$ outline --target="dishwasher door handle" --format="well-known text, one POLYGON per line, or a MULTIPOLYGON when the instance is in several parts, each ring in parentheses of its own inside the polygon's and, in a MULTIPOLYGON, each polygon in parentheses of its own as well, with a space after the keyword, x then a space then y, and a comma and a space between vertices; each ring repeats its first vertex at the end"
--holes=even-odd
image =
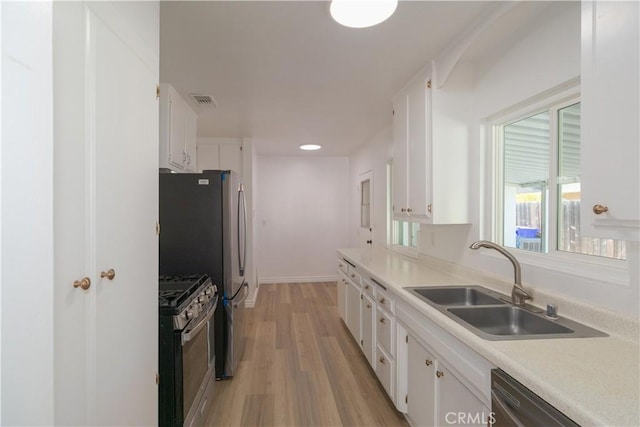
POLYGON ((519 427, 526 427, 518 418, 517 416, 511 409, 502 397, 497 394, 495 389, 491 390, 492 404, 496 403, 495 404, 499 407, 496 408, 492 408, 494 412, 499 412, 503 414, 512 422, 514 426, 519 427))

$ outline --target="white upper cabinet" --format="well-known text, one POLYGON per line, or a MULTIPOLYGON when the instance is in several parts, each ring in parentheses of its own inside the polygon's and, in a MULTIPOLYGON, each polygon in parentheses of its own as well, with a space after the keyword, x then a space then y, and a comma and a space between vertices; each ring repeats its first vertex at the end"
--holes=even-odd
POLYGON ((394 153, 393 176, 393 219, 434 224, 459 224, 468 222, 468 142, 469 138, 466 113, 469 103, 468 96, 470 92, 456 88, 453 83, 440 89, 432 89, 427 73, 423 71, 417 76, 400 92, 394 97, 393 144, 394 153))
POLYGON ((581 160, 582 180, 581 225, 582 233, 589 236, 639 241, 640 237, 640 170, 637 162, 640 157, 639 106, 639 55, 640 49, 639 2, 584 1, 582 5, 582 82, 581 160), (608 211, 597 214, 597 210, 596 205, 606 207, 608 211))
POLYGON ((196 172, 196 137, 197 115, 171 85, 164 83, 160 85, 160 168, 167 168, 177 172, 196 172))
POLYGON ((210 170, 232 170, 242 175, 243 171, 242 164, 243 157, 242 148, 242 140, 238 138, 216 138, 202 137, 197 139, 198 151, 198 164, 197 171, 210 170))

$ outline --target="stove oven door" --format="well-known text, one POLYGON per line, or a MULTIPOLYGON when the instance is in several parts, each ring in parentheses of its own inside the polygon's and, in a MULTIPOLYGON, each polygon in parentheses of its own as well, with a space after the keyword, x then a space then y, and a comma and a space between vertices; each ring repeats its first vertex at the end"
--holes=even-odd
POLYGON ((183 406, 184 426, 200 425, 199 418, 206 416, 206 412, 209 389, 213 386, 214 378, 215 363, 213 334, 214 326, 213 316, 217 303, 212 305, 204 314, 187 325, 181 336, 182 344, 183 406))

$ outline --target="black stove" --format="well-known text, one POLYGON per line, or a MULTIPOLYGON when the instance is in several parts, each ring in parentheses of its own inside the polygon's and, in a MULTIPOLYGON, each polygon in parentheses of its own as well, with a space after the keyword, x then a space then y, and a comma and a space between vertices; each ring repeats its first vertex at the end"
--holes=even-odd
POLYGON ((211 402, 215 380, 215 338, 214 317, 219 297, 216 286, 206 274, 196 274, 192 275, 159 275, 159 284, 159 427, 182 427, 202 424, 202 417, 211 402))
POLYGON ((177 314, 184 309, 184 305, 190 303, 198 290, 208 279, 207 275, 193 274, 195 275, 163 275, 159 276, 159 305, 160 313, 173 315, 177 314))

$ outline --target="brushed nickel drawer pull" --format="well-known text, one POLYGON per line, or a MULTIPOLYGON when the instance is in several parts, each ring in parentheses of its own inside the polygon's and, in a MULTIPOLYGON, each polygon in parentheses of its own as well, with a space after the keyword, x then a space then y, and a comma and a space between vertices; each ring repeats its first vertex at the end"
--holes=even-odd
POLYGON ((438 378, 442 378, 444 376, 444 372, 440 371, 437 371, 436 374, 438 378))
POLYGON ((382 355, 379 359, 380 363, 384 364, 386 363, 384 358, 382 355))
POLYGON ((380 323, 385 324, 386 322, 384 317, 382 318, 380 318, 380 323))
POLYGON ((427 360, 429 359, 425 360, 425 361, 426 366, 430 366, 434 363, 433 362, 432 360, 427 360))

